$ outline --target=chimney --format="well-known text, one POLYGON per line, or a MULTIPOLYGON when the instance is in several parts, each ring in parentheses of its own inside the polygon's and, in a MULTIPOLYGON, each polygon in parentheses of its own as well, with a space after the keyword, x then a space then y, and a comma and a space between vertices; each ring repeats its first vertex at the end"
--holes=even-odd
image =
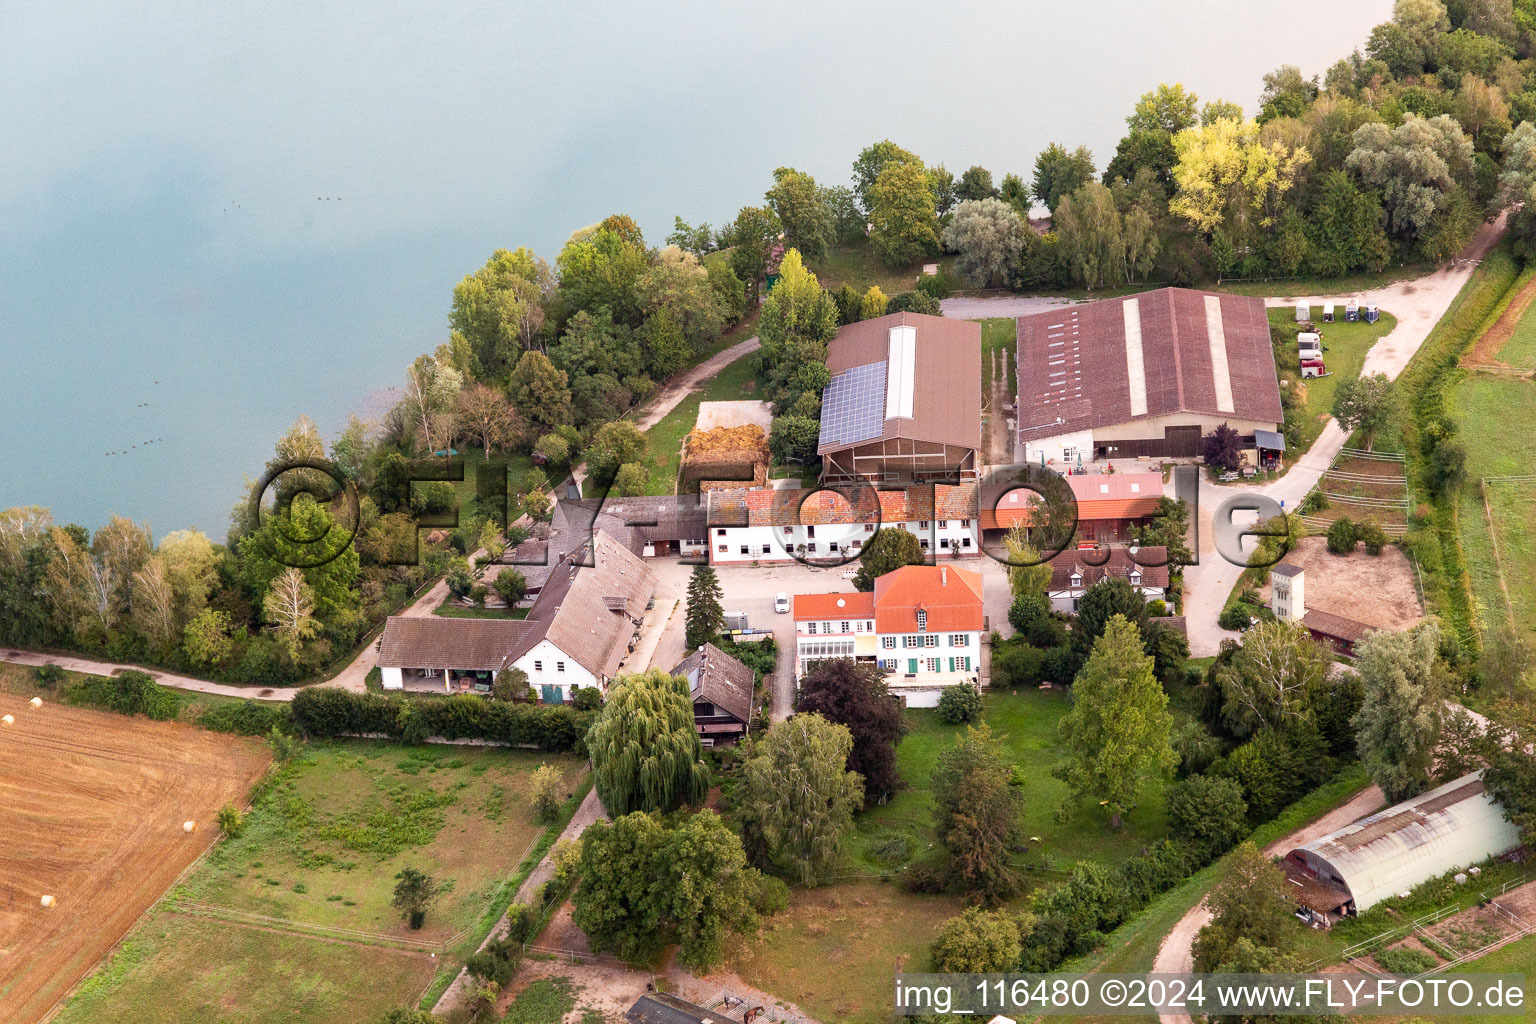
POLYGON ((941 586, 947 586, 947 565, 940 565, 941 573, 941 586))

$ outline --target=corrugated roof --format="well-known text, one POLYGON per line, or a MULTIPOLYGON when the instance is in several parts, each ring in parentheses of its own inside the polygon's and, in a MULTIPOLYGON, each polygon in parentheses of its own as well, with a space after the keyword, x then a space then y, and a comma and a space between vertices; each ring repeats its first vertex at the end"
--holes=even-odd
POLYGON ((1018 319, 1017 360, 1019 390, 1019 434, 1023 440, 1184 412, 1279 424, 1283 416, 1267 318, 1263 299, 1174 288, 1167 288, 1024 316, 1018 319))
POLYGON ((1139 572, 1141 587, 1167 588, 1169 578, 1169 569, 1166 563, 1167 553, 1165 546, 1149 546, 1138 549, 1137 554, 1143 562, 1164 564, 1142 564, 1132 559, 1128 547, 1112 547, 1108 549, 1108 559, 1101 565, 1090 565, 1087 559, 1101 557, 1092 549, 1062 551, 1050 560, 1052 575, 1049 588, 1056 591, 1087 588, 1107 577, 1119 578, 1129 581, 1131 572, 1139 572), (1075 586, 1071 578, 1075 572, 1081 577, 1075 586))
POLYGON ((1505 818, 1503 809, 1486 791, 1480 770, 1363 819, 1298 848, 1292 853, 1324 861, 1345 883, 1359 911, 1448 872, 1509 852, 1521 845, 1517 828, 1505 818))
POLYGON ((1317 609, 1307 609, 1301 621, 1307 628, 1332 637, 1353 643, 1363 639, 1366 634, 1377 627, 1343 616, 1317 609))
MULTIPOLYGON (((981 448, 981 371, 980 326, 977 322, 903 312, 858 322, 841 328, 828 347, 827 368, 835 376, 872 364, 889 362, 892 327, 916 328, 912 416, 884 417, 880 432, 859 441, 818 445, 818 455, 894 437, 912 438, 974 449, 981 448)), ((824 415, 834 415, 830 405, 824 405, 824 415)), ((836 428, 828 436, 837 436, 836 428)))
POLYGON ((950 565, 908 565, 882 575, 875 579, 874 602, 877 633, 906 633, 918 631, 918 610, 925 611, 924 631, 979 630, 983 627, 982 578, 980 573, 950 565))
POLYGON ((744 723, 750 723, 755 676, 751 668, 712 644, 707 643, 687 657, 672 669, 672 675, 687 678, 691 695, 694 700, 706 700, 744 723))
POLYGON ((724 1024, 725 1018, 716 1018, 710 1011, 667 994, 657 992, 641 996, 626 1013, 625 1020, 631 1024, 705 1024, 719 1020, 720 1024, 724 1024))

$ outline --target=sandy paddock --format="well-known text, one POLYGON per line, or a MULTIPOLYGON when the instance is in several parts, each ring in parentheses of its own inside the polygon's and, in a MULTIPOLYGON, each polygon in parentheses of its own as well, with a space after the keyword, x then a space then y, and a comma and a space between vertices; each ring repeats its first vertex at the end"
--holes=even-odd
POLYGON ((0 1005, 7 1024, 35 1022, 97 962, 217 836, 216 811, 226 803, 242 804, 271 759, 260 742, 208 732, 180 723, 164 723, 47 703, 34 711, 22 697, 0 693, 0 714, 13 714, 16 724, 0 728, 0 1005), (53 910, 39 905, 44 894, 57 898, 53 910), (185 820, 198 822, 193 835, 182 832, 185 820))
MULTIPOLYGON (((1306 607, 1339 615, 1379 628, 1406 629, 1423 619, 1412 576, 1413 568, 1405 553, 1397 546, 1388 546, 1379 557, 1368 555, 1361 546, 1348 556, 1333 555, 1327 551, 1325 537, 1310 537, 1301 539, 1284 561, 1305 568, 1304 587, 1306 607)), ((1261 590, 1263 601, 1268 605, 1271 589, 1267 582, 1261 590)))

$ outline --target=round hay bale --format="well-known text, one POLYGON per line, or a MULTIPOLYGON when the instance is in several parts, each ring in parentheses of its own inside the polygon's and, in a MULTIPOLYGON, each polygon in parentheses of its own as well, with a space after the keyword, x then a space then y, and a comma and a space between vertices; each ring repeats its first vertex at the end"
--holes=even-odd
POLYGON ((43 703, 42 698, 34 696, 29 702, 30 707, 34 709, 38 709, 42 707, 43 703))
POLYGON ((0 724, 7 726, 13 725, 15 720, 13 715, 7 714, 0 717, 0 724))
POLYGON ((41 897, 40 902, 41 906, 46 909, 50 909, 54 908, 56 904, 56 900, 54 896, 50 894, 46 894, 41 897))
POLYGON ((197 826, 195 820, 188 820, 183 822, 182 826, 184 833, 190 834, 195 833, 197 826))

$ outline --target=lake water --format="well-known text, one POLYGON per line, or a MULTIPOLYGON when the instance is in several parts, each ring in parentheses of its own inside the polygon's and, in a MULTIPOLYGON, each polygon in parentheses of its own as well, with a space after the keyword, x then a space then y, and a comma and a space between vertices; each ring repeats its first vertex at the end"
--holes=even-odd
POLYGON ((826 183, 845 183, 857 150, 886 135, 957 174, 972 163, 1028 176, 1035 154, 1051 141, 1088 145, 1102 167, 1137 96, 1163 80, 1255 107, 1262 73, 1288 61, 1316 74, 1358 45, 1391 10, 1389 1, 1109 0, 1054 4, 582 4, 391 4, 384 7, 313 3, 104 5, 8 3, 0 14, 0 506, 47 504, 59 520, 97 527, 116 511, 164 531, 193 525, 222 538, 245 475, 258 475, 279 434, 302 413, 333 435, 351 411, 375 407, 411 358, 443 341, 451 286, 497 248, 530 245, 551 261, 570 231, 615 211, 633 214, 653 243, 670 231, 673 215, 716 223, 761 200, 775 166, 796 165, 826 183))

